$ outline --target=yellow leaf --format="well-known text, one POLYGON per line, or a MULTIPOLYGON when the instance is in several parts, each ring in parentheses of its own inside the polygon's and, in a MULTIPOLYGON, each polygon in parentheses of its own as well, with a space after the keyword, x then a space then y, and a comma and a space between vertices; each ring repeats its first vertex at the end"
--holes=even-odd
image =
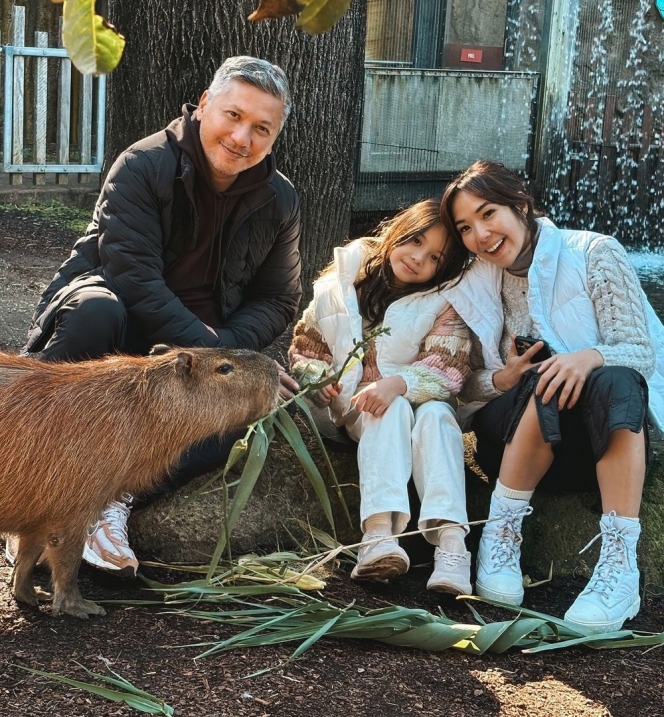
POLYGON ((121 59, 126 40, 103 18, 95 13, 95 0, 64 0, 63 15, 63 42, 75 67, 82 73, 97 75, 109 73, 115 68, 121 59))
POLYGON ((352 0, 309 0, 305 8, 300 14, 296 24, 309 34, 320 34, 332 28, 345 14, 348 10, 352 0))

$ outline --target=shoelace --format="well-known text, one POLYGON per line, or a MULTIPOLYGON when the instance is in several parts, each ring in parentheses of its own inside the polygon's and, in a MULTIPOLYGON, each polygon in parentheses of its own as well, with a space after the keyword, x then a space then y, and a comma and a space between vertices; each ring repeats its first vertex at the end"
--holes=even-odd
POLYGON ((592 576, 583 593, 598 592, 605 600, 616 587, 621 567, 625 564, 626 547, 625 538, 621 531, 611 525, 607 527, 602 526, 602 530, 581 550, 579 554, 583 553, 602 537, 602 544, 599 559, 592 576))
POLYGON ((443 550, 437 547, 434 553, 434 560, 442 562, 446 568, 456 568, 465 559, 465 555, 461 553, 451 553, 443 550))
POLYGON ((388 536, 377 534, 366 534, 363 538, 363 543, 380 539, 383 541, 378 542, 372 542, 367 545, 363 544, 358 547, 358 559, 360 559, 370 550, 377 546, 382 544, 382 542, 392 540, 397 542, 395 536, 388 536))
POLYGON ((109 531, 113 537, 123 542, 128 542, 127 521, 130 514, 130 508, 124 503, 112 501, 103 513, 103 519, 109 527, 109 531))
MULTIPOLYGON (((491 553, 491 559, 501 567, 507 565, 518 565, 518 559, 516 549, 521 545, 523 538, 516 526, 524 517, 531 514, 533 510, 532 506, 528 505, 514 511, 506 509, 504 513, 493 524, 492 529, 500 533, 500 537, 498 541, 494 542, 491 553)), ((488 522, 487 526, 492 525, 488 522)))

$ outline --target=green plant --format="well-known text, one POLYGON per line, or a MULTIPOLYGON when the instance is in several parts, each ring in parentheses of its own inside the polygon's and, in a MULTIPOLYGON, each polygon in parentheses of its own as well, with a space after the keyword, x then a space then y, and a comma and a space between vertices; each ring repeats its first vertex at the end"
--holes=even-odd
POLYGON ((226 466, 214 475, 178 506, 176 510, 181 510, 220 478, 222 483, 225 517, 221 532, 207 572, 207 581, 211 579, 218 567, 224 550, 228 551, 228 561, 232 564, 232 556, 230 552, 230 536, 251 495, 266 460, 270 444, 278 431, 282 434, 295 453, 319 500, 332 530, 336 536, 332 509, 325 484, 321 473, 309 452, 296 424, 286 408, 294 402, 300 409, 315 437, 323 456, 326 469, 350 525, 351 519, 341 489, 332 465, 305 399, 306 395, 332 383, 338 382, 348 369, 360 361, 367 344, 381 334, 390 332, 388 327, 381 327, 370 332, 354 343, 354 347, 338 371, 330 375, 322 375, 315 381, 304 385, 296 395, 283 403, 271 413, 250 425, 244 437, 236 441, 232 448, 226 466), (232 499, 229 503, 229 486, 226 481, 229 472, 243 456, 246 460, 240 478, 235 484, 235 491, 232 499))
POLYGON ((78 663, 92 678, 121 689, 111 689, 90 683, 68 678, 60 674, 14 665, 18 669, 86 691, 114 702, 123 702, 138 711, 154 715, 163 715, 170 717, 175 714, 174 709, 158 698, 136 687, 127 680, 111 670, 114 677, 94 673, 78 663))

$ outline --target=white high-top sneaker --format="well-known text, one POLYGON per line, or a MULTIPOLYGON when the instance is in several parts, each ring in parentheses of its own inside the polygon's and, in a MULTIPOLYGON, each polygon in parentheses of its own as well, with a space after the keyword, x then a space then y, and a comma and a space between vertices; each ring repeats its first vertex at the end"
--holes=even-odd
POLYGON ((622 519, 613 511, 608 514, 603 515, 600 521, 600 533, 580 552, 584 551, 601 536, 602 542, 600 556, 588 585, 580 594, 565 615, 565 620, 571 623, 585 633, 601 633, 619 630, 625 621, 636 616, 640 608, 639 585, 639 571, 637 566, 636 547, 641 529, 639 521, 622 519))
POLYGON ((524 597, 523 578, 520 566, 520 546, 522 542, 521 527, 523 517, 532 513, 532 508, 526 500, 498 497, 494 494, 491 498, 489 519, 497 519, 485 524, 479 546, 477 559, 476 594, 482 597, 514 605, 520 605, 524 597))

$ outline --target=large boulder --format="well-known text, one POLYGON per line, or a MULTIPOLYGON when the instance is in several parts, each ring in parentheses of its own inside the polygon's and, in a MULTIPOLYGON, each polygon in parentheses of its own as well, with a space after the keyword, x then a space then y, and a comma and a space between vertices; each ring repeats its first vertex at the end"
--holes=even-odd
MULTIPOLYGON (((284 441, 277 438, 271 447, 265 467, 230 542, 234 554, 296 547, 306 538, 298 520, 331 533, 331 529, 317 499, 294 454, 284 441)), ((522 567, 533 580, 547 577, 552 563, 555 576, 589 575, 598 553, 598 545, 580 555, 579 551, 599 532, 598 521, 601 514, 599 495, 595 493, 561 494, 536 494, 532 502, 534 513, 523 522, 522 567)), ((130 527, 132 541, 141 557, 154 557, 169 563, 208 562, 225 524, 222 494, 219 482, 182 509, 177 507, 210 476, 205 476, 132 516, 130 527)), ((648 583, 664 585, 664 466, 661 459, 664 443, 654 445, 654 459, 646 482, 642 511, 643 532, 639 547, 641 572, 648 583)), ((339 450, 328 450, 353 522, 350 526, 333 489, 329 491, 334 513, 337 538, 347 544, 360 541, 358 476, 355 452, 342 442, 339 450)), ((491 489, 488 484, 471 471, 467 471, 468 512, 470 521, 486 519, 491 489)), ((422 560, 431 559, 431 548, 420 538, 403 542, 406 549, 422 560)), ((315 441, 301 422, 301 429, 316 463, 322 467, 323 463, 315 441)), ((476 526, 471 532, 469 546, 474 553, 481 528, 476 526)))

